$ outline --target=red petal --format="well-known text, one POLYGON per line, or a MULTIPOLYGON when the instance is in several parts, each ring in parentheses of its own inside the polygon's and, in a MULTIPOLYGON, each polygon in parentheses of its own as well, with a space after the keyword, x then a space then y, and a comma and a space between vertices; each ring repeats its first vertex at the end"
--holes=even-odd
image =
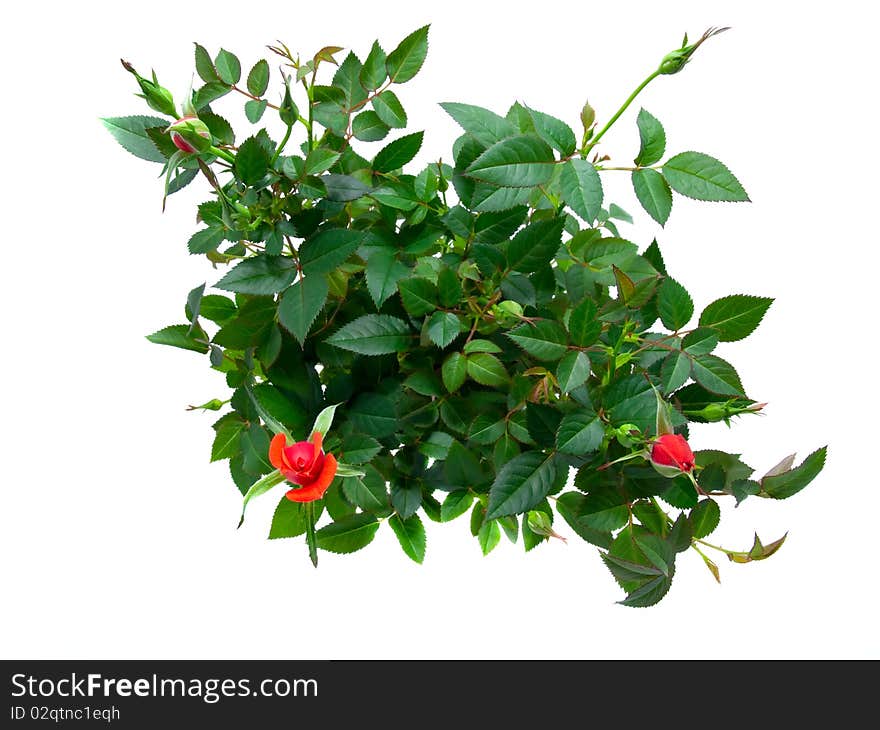
POLYGON ((286 445, 286 437, 282 434, 276 434, 271 441, 268 454, 270 462, 274 468, 281 470, 285 467, 284 463, 282 459, 283 451, 286 445))
POLYGON ((313 484, 312 485, 298 489, 293 489, 288 491, 285 496, 290 500, 294 502, 310 502, 318 499, 322 496, 315 487, 313 484))
POLYGON ((319 452, 315 450, 315 446, 311 442, 305 441, 300 441, 284 449, 284 458, 289 468, 299 473, 305 473, 311 468, 319 452))
POLYGON ((317 478, 311 486, 315 488, 319 491, 319 497, 322 497, 334 479, 336 475, 338 464, 336 458, 331 454, 326 454, 323 467, 317 478))
POLYGON ((312 433, 311 438, 312 443, 314 444, 317 451, 321 451, 323 443, 323 437, 320 431, 316 431, 312 433))

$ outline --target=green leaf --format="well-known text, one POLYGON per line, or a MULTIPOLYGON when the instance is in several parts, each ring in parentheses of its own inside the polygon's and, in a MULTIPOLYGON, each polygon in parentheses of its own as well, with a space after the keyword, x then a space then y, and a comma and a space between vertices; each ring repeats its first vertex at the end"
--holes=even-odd
POLYGON ((507 336, 527 352, 540 360, 550 361, 560 359, 567 351, 567 334, 562 325, 553 320, 541 319, 528 323, 524 323, 507 332, 507 336))
POLYGON ((417 515, 413 515, 406 519, 402 519, 396 514, 390 517, 388 521, 406 555, 420 565, 424 560, 426 545, 426 535, 424 526, 420 519, 417 515))
POLYGON ((212 81, 204 85, 194 94, 193 105, 200 115, 204 112, 209 104, 218 99, 230 93, 231 89, 229 86, 219 81, 212 81))
POLYGON ((345 437, 341 449, 341 456, 347 463, 356 464, 365 464, 369 462, 382 450, 382 446, 377 440, 370 436, 361 434, 352 434, 345 437))
POLYGON ((419 446, 419 452, 430 458, 441 461, 446 460, 450 448, 454 440, 452 436, 442 431, 433 431, 419 446))
POLYGON ((457 315, 450 312, 438 312, 431 315, 428 321, 427 330, 428 335, 432 342, 442 349, 444 349, 461 334, 462 330, 461 323, 457 315))
POLYGON ((217 227, 212 227, 197 231, 189 240, 188 245, 188 249, 191 254, 201 254, 216 250, 225 237, 226 233, 223 228, 217 227))
POLYGON ((556 480, 556 467, 555 458, 538 451, 529 451, 515 457, 505 464, 498 473, 490 489, 487 516, 489 520, 506 515, 522 513, 535 507, 551 492, 556 480))
POLYGON ((370 188, 356 178, 348 175, 336 174, 321 175, 321 180, 325 185, 327 192, 327 200, 338 202, 346 202, 357 199, 369 193, 370 188))
POLYGON ((462 295, 462 291, 461 284, 454 270, 448 268, 444 268, 439 272, 438 277, 437 284, 440 303, 444 306, 449 307, 454 307, 459 306, 462 295))
POLYGON ((486 556, 500 543, 501 535, 500 524, 494 520, 485 520, 481 526, 477 535, 479 544, 483 555, 486 556))
POLYGON ((385 138, 390 131, 390 127, 381 120, 377 113, 371 110, 367 110, 358 114, 352 122, 352 133, 356 139, 367 142, 377 141, 385 138))
POLYGON ((498 415, 493 415, 489 413, 480 413, 473 422, 469 434, 469 441, 482 445, 494 444, 506 431, 506 422, 503 418, 499 420, 498 415))
POLYGON ((637 123, 640 139, 640 150, 634 162, 637 166, 649 166, 659 161, 665 153, 666 137, 662 124, 652 115, 644 109, 640 109, 637 119, 637 123))
POLYGON ((663 175, 654 169, 645 168, 634 170, 631 176, 633 188, 637 198, 645 211, 660 225, 664 226, 670 215, 673 201, 670 187, 663 175))
POLYGON ((632 592, 623 600, 618 602, 621 605, 632 607, 649 607, 655 605, 668 593, 672 580, 671 572, 669 576, 661 575, 648 581, 632 592))
POLYGON ((510 269, 524 273, 534 273, 549 263, 557 252, 561 244, 561 237, 565 219, 560 217, 546 220, 541 220, 530 224, 518 232, 510 242, 507 252, 508 265, 510 269))
POLYGON ((403 83, 412 79, 421 68, 427 55, 429 26, 426 25, 410 34, 391 52, 387 56, 386 65, 387 75, 393 83, 403 83))
POLYGON ((587 526, 581 519, 582 510, 586 500, 586 496, 578 492, 568 492, 559 496, 556 503, 556 507, 559 513, 570 527, 584 540, 599 547, 607 549, 611 547, 612 542, 611 533, 597 530, 587 526))
POLYGON ((682 195, 704 201, 749 201, 749 197, 739 182, 725 165, 711 156, 696 152, 683 152, 669 159, 663 166, 663 173, 671 188, 682 195))
POLYGON ((499 186, 515 188, 522 187, 532 187, 546 183, 552 178, 555 159, 551 147, 537 136, 526 134, 503 139, 491 146, 469 165, 464 173, 469 177, 499 186))
POLYGON ((527 431, 529 435, 538 446, 549 448, 555 445, 556 437, 562 418, 562 413, 556 408, 550 405, 537 403, 529 403, 525 411, 527 431))
POLYGON ((650 382, 642 374, 633 374, 616 381, 609 386, 604 397, 603 404, 606 411, 610 416, 611 422, 618 425, 629 423, 636 425, 642 432, 649 432, 654 430, 656 423, 657 400, 650 382))
POLYGON ((368 290, 377 308, 381 308, 383 303, 397 292, 398 282, 411 273, 410 268, 399 261, 394 250, 382 248, 372 253, 367 261, 366 272, 365 276, 368 290))
POLYGON ((343 491, 345 496, 351 503, 365 511, 374 512, 381 512, 387 510, 389 505, 389 499, 383 482, 379 479, 351 477, 343 480, 343 491))
POLYGON ((571 128, 564 122, 550 115, 526 107, 534 125, 535 131, 542 139, 548 143, 564 157, 570 156, 575 150, 577 144, 575 135, 571 128))
POLYGON ((307 335, 317 316, 323 308, 329 293, 329 287, 326 277, 312 275, 301 279, 284 291, 279 302, 278 313, 278 322, 295 336, 300 344, 304 344, 307 335))
POLYGON ((692 367, 690 358, 684 353, 680 352, 671 352, 664 360, 661 369, 660 379, 663 392, 669 394, 676 390, 685 384, 690 377, 692 367))
POLYGON ((590 299, 586 299, 572 310, 568 323, 568 327, 572 343, 580 347, 587 347, 596 342, 602 332, 602 323, 598 316, 596 304, 590 299))
POLYGON ((247 88, 250 93, 255 96, 262 96, 266 91, 268 87, 270 72, 269 64, 265 59, 261 59, 254 65, 249 73, 247 80, 247 88))
POLYGON ((292 258, 287 257, 259 255, 242 261, 234 267, 221 279, 214 286, 223 290, 245 294, 260 295, 273 294, 282 290, 291 284, 296 276, 296 265, 292 258))
POLYGON ((333 272, 351 256, 360 245, 364 236, 364 232, 341 228, 323 230, 314 235, 303 243, 299 250, 300 262, 305 276, 313 275, 326 274, 333 272))
POLYGON ((157 127, 166 128, 170 122, 166 119, 150 116, 129 116, 121 117, 101 118, 103 125, 123 148, 137 157, 151 162, 164 163, 166 158, 159 150, 147 134, 146 130, 157 127))
POLYGON ((453 102, 447 102, 439 104, 465 131, 484 147, 488 147, 505 138, 514 135, 516 131, 514 127, 508 120, 485 108, 468 104, 453 102))
POLYGON ((330 552, 339 553, 352 553, 365 547, 372 541, 379 526, 379 522, 373 515, 365 513, 358 513, 341 519, 323 527, 316 532, 317 547, 330 552))
POLYGON ((556 435, 556 444, 559 452, 580 456, 597 449, 601 444, 604 437, 604 426, 599 418, 593 411, 580 411, 566 415, 562 420, 556 435))
POLYGON ((305 504, 287 500, 286 496, 281 498, 274 512, 268 538, 274 539, 294 537, 304 534, 306 530, 305 504))
POLYGON ((700 315, 699 323, 701 327, 710 327, 717 331, 719 340, 723 342, 737 341, 746 337, 756 329, 774 300, 770 298, 747 295, 731 295, 714 301, 707 306, 700 315))
POLYGON ((270 154, 256 137, 250 137, 241 144, 235 158, 234 169, 238 178, 247 185, 255 185, 263 179, 269 168, 270 154))
POLYGON ((233 457, 239 452, 239 442, 242 431, 245 426, 244 422, 236 420, 224 422, 217 430, 212 446, 210 462, 212 462, 233 457))
POLYGON ((173 325, 162 329, 147 336, 148 340, 155 344, 167 345, 198 352, 203 354, 208 352, 208 345, 204 342, 198 341, 190 335, 190 324, 182 324, 180 325, 173 325))
POLYGON ((254 482, 245 494, 243 498, 242 511, 238 527, 240 528, 244 521, 245 513, 247 505, 251 500, 266 493, 276 486, 284 482, 285 478, 279 471, 274 470, 254 482))
POLYGON ((343 326, 325 341, 339 348, 365 355, 379 355, 405 351, 412 342, 412 333, 406 322, 393 316, 378 314, 371 314, 362 316, 343 326))
POLYGON ((406 483, 402 484, 398 484, 392 483, 391 492, 391 502, 398 515, 403 519, 407 519, 414 515, 421 505, 422 499, 422 493, 418 486, 406 483))
POLYGON ((716 529, 720 521, 720 509, 717 503, 711 499, 706 499, 699 502, 691 511, 688 518, 691 522, 693 537, 698 539, 705 538, 716 529))
POLYGON ((451 353, 444 361, 441 368, 441 374, 444 385, 449 392, 453 393, 459 389, 465 382, 468 372, 468 361, 466 357, 459 353, 451 353))
POLYGON ((393 141, 381 149, 373 161, 372 169, 377 172, 391 172, 402 167, 413 159, 421 147, 423 139, 423 132, 419 131, 402 137, 393 141))
POLYGON ((215 59, 214 65, 221 80, 228 85, 232 85, 237 84, 241 77, 241 67, 239 59, 231 52, 221 49, 215 59))
POLYGON ((798 467, 779 474, 764 477, 761 481, 762 494, 777 499, 785 499, 792 496, 800 491, 805 487, 820 473, 824 466, 827 453, 827 447, 823 447, 811 453, 798 467))
POLYGON ((586 353, 579 351, 570 351, 561 359, 557 367, 556 376, 560 387, 563 393, 567 393, 579 387, 585 383, 590 374, 590 361, 586 353))
POLYGON ((500 360, 494 355, 487 353, 478 353, 466 358, 467 370, 468 375, 476 382, 486 386, 497 387, 506 385, 509 381, 509 377, 506 370, 500 360))
POLYGON ((404 308, 412 317, 419 318, 437 308, 437 286, 429 280, 421 277, 414 277, 398 281, 398 288, 404 308))
POLYGON ((397 96, 389 89, 387 89, 372 99, 372 106, 381 121, 389 127, 394 128, 405 128, 407 124, 407 115, 397 96))
POLYGON ((362 87, 369 91, 373 91, 381 87, 387 78, 386 63, 386 55, 384 51, 376 40, 372 46, 370 52, 364 62, 359 74, 359 80, 362 87))
POLYGON ((747 552, 728 552, 727 555, 730 560, 737 563, 746 563, 759 560, 763 560, 771 556, 780 549, 787 536, 787 532, 782 538, 766 545, 762 543, 757 534, 755 534, 753 545, 751 549, 747 552))
POLYGON ((719 341, 718 332, 712 328, 704 327, 698 327, 684 337, 682 341, 682 349, 688 353, 695 356, 710 353, 717 345, 719 341))
POLYGON ((203 81, 207 82, 218 81, 217 73, 209 53, 204 47, 195 42, 195 66, 197 72, 203 81))
POLYGON ((686 289, 674 279, 667 277, 660 284, 658 292, 658 307, 661 320, 664 326, 671 331, 677 331, 686 325, 693 315, 694 311, 693 301, 686 289))
POLYGON ((472 492, 463 489, 450 492, 444 501, 441 507, 441 521, 446 522, 451 521, 465 513, 470 507, 473 502, 474 497, 472 492))
POLYGON ((334 165, 340 158, 340 153, 330 149, 319 147, 309 152, 305 162, 305 173, 311 175, 316 175, 326 171, 334 165))
POLYGON ((603 200, 603 191, 600 177, 594 166, 586 160, 575 158, 563 163, 560 178, 560 185, 563 198, 567 205, 584 220, 588 223, 592 223, 599 215, 603 200))
POLYGON ((708 354, 694 357, 692 371, 694 380, 709 391, 722 395, 744 395, 742 384, 736 371, 730 363, 714 355, 708 354))

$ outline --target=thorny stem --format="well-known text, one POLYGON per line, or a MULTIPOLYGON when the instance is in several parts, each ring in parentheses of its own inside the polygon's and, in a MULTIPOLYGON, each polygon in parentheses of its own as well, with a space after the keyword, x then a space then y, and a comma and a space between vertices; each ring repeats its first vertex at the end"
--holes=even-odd
POLYGON ((268 107, 279 111, 279 106, 275 105, 260 97, 253 95, 246 90, 241 88, 236 85, 232 85, 232 89, 255 101, 265 101, 268 107))
POLYGON ((604 126, 590 141, 582 150, 582 156, 586 157, 608 130, 616 121, 643 89, 655 78, 661 74, 659 69, 651 73, 645 80, 641 82, 604 126))

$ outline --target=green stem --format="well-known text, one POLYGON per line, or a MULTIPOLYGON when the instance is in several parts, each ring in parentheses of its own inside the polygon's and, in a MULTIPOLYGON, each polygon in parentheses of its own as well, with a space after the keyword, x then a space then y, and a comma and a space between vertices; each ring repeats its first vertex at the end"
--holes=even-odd
POLYGON ((315 506, 314 502, 307 502, 305 505, 306 527, 306 539, 308 547, 310 559, 314 567, 318 567, 318 558, 315 527, 316 519, 315 506))
POLYGON ((287 126, 285 134, 282 139, 277 148, 270 162, 270 168, 274 165, 287 143, 291 135, 293 124, 287 126))
POLYGON ((660 75, 659 68, 651 74, 640 84, 636 88, 600 131, 594 136, 586 147, 582 150, 582 154, 585 158, 608 130, 616 121, 643 89, 655 78, 660 75))
POLYGON ((695 543, 699 543, 705 546, 724 553, 728 555, 737 552, 735 551, 726 549, 722 547, 709 543, 704 540, 695 538, 693 542, 695 543))
POLYGON ((226 151, 218 148, 215 146, 211 146, 207 151, 212 154, 226 161, 231 164, 233 164, 235 159, 233 155, 226 151))

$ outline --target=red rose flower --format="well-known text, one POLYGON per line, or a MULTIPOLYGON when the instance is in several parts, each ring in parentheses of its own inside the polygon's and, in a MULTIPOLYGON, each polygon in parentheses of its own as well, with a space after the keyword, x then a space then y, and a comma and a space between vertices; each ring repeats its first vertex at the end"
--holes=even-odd
POLYGON ((271 442, 269 450, 269 461, 288 481, 300 485, 300 489, 291 489, 286 494, 287 498, 295 502, 309 502, 321 499, 336 475, 338 464, 336 458, 331 454, 325 454, 322 449, 322 434, 317 431, 312 434, 311 441, 301 441, 288 446, 284 434, 277 434, 271 442))
POLYGON ((693 452, 684 437, 678 434, 669 433, 661 436, 654 442, 651 451, 651 461, 656 465, 663 467, 671 467, 684 472, 691 472, 695 463, 693 452))

